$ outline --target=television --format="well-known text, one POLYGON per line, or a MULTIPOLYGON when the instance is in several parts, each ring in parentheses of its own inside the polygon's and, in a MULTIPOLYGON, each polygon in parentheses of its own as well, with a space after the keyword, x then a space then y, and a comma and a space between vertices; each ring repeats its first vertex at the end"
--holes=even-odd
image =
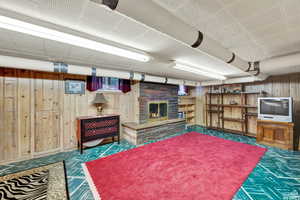
POLYGON ((292 112, 292 108, 293 104, 292 97, 261 97, 263 98, 258 98, 258 119, 265 120, 269 120, 283 122, 293 122, 292 117, 293 119, 292 112))

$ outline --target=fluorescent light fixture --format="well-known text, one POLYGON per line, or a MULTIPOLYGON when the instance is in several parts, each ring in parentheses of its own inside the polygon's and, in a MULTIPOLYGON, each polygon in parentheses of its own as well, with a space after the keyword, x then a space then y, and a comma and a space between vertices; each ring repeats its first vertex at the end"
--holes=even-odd
POLYGON ((80 37, 65 33, 51 29, 36 25, 25 22, 4 16, 0 16, 0 28, 27 34, 45 39, 47 39, 64 43, 93 50, 123 57, 143 62, 147 62, 151 59, 147 54, 128 50, 98 42, 80 37))
POLYGON ((198 68, 184 64, 176 62, 175 61, 175 65, 174 68, 180 70, 196 74, 202 75, 208 77, 215 78, 213 79, 225 80, 226 78, 225 76, 218 74, 214 72, 212 72, 204 71, 198 68))

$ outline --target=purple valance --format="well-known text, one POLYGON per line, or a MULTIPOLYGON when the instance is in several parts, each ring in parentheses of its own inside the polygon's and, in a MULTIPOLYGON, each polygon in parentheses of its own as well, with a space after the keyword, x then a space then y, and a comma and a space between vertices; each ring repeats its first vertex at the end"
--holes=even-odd
POLYGON ((88 76, 87 79, 87 90, 92 91, 96 91, 102 88, 102 78, 100 77, 92 76, 88 76))
POLYGON ((184 86, 184 90, 187 96, 189 94, 190 90, 191 89, 187 86, 184 86))
POLYGON ((124 93, 130 92, 131 90, 131 81, 126 79, 119 79, 119 90, 120 90, 124 93))
MULTIPOLYGON (((87 78, 87 90, 92 91, 96 91, 103 88, 104 81, 103 82, 103 77, 89 76, 87 78)), ((131 90, 131 81, 126 79, 119 79, 118 89, 122 91, 124 93, 130 92, 131 90)), ((104 88, 106 88, 109 86, 105 86, 104 88)), ((106 82, 105 80, 106 84, 108 84, 107 81, 106 82)))

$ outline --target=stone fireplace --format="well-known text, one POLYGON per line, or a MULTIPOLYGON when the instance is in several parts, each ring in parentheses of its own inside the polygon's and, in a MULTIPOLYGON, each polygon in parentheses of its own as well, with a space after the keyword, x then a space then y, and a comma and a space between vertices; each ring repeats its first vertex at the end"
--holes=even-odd
MULTIPOLYGON (((138 99, 139 105, 139 124, 145 124, 143 123, 153 122, 153 121, 150 117, 151 113, 150 114, 150 109, 151 103, 155 104, 156 103, 160 104, 158 109, 162 111, 166 111, 167 112, 167 116, 163 117, 162 119, 154 120, 154 121, 158 121, 178 118, 178 91, 179 87, 178 85, 160 84, 154 83, 143 82, 139 83, 139 95, 138 99)), ((157 105, 152 105, 153 110, 156 106, 157 105)), ((158 115, 162 114, 164 113, 158 113, 158 115)))
POLYGON ((185 119, 178 119, 178 92, 179 86, 177 85, 161 84, 144 82, 140 82, 133 86, 137 94, 136 98, 134 102, 137 106, 136 115, 136 121, 122 124, 123 128, 123 138, 124 138, 131 143, 136 144, 134 145, 141 144, 147 142, 151 140, 156 140, 164 137, 185 130, 185 119))

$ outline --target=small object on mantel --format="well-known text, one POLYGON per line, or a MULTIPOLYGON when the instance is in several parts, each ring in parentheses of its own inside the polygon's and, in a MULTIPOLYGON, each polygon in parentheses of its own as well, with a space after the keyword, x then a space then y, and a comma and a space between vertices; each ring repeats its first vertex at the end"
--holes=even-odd
POLYGON ((236 101, 232 100, 228 103, 231 105, 238 105, 238 103, 236 101))
POLYGON ((95 98, 93 102, 93 103, 97 108, 97 115, 100 116, 102 115, 103 109, 103 105, 107 103, 107 101, 104 96, 103 93, 97 93, 95 98))

